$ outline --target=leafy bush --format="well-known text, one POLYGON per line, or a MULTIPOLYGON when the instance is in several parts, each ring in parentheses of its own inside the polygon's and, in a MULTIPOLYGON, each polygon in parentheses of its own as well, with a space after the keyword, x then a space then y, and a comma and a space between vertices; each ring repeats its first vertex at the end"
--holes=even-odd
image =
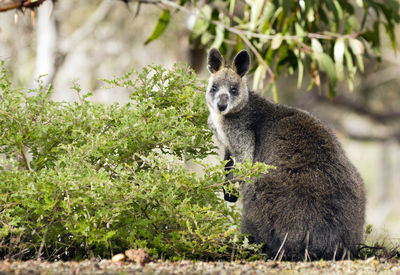
MULTIPOLYGON (((212 134, 206 127, 207 112, 203 97, 204 84, 198 81, 195 74, 183 66, 177 65, 170 71, 158 66, 149 66, 140 73, 132 72, 122 77, 104 81, 110 86, 128 87, 131 93, 130 102, 124 105, 110 105, 96 104, 86 100, 91 94, 83 95, 77 85, 73 88, 80 96, 80 102, 68 103, 50 101, 51 87, 40 86, 37 90, 24 91, 12 88, 5 70, 0 71, 0 255, 23 258, 38 257, 50 259, 78 259, 95 256, 106 257, 129 248, 145 248, 153 257, 173 259, 187 258, 208 259, 246 258, 259 248, 248 242, 238 231, 239 215, 235 209, 222 201, 220 193, 224 178, 223 161, 215 167, 205 165, 202 160, 213 151, 212 134), (184 167, 184 161, 193 159, 203 166, 205 176, 199 177, 184 167)), ((263 172, 267 167, 261 164, 244 163, 238 167, 238 176, 246 180, 263 172)))

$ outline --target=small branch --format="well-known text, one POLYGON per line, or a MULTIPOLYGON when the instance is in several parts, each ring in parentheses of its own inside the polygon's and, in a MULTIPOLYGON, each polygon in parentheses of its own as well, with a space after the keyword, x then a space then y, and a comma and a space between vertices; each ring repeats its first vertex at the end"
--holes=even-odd
MULTIPOLYGON (((309 38, 314 39, 312 38, 323 40, 332 40, 336 38, 354 38, 359 36, 364 33, 362 32, 355 32, 357 33, 345 34, 328 34, 330 35, 319 33, 308 33, 302 36, 288 35, 283 35, 282 38, 284 40, 299 40, 305 38, 309 38)), ((277 35, 267 35, 244 30, 242 32, 246 35, 256 38, 268 40, 272 40, 277 35)))
POLYGON ((242 182, 247 178, 249 173, 246 173, 244 176, 240 177, 235 177, 229 180, 225 181, 221 183, 217 183, 210 185, 204 187, 204 189, 207 189, 220 186, 222 187, 228 184, 228 183, 241 182, 242 182))
MULTIPOLYGON (((286 234, 283 241, 278 250, 273 260, 273 261, 277 261, 276 260, 282 249, 285 243, 288 236, 288 233, 286 233, 286 234)), ((283 252, 282 255, 283 257, 283 252)))
POLYGON ((45 228, 45 229, 42 240, 41 244, 36 256, 36 259, 39 259, 41 257, 42 251, 44 247, 45 243, 48 230, 48 228, 52 223, 51 221, 45 228))
POLYGON ((275 75, 272 70, 267 64, 262 57, 258 51, 247 38, 243 32, 235 28, 231 27, 229 27, 217 21, 211 21, 211 23, 221 25, 229 31, 236 34, 241 37, 241 38, 246 44, 250 49, 256 56, 258 60, 266 69, 271 78, 272 81, 275 81, 275 75))
POLYGON ((22 0, 1 0, 0 3, 0 12, 8 11, 9 10, 19 8, 23 6, 22 0))
POLYGON ((21 149, 21 153, 20 151, 25 167, 27 171, 31 172, 33 171, 31 167, 30 168, 30 164, 27 156, 26 155, 27 153, 24 147, 26 146, 22 145, 21 149))
POLYGON ((0 12, 4 12, 9 10, 21 8, 34 8, 38 6, 47 0, 39 0, 32 2, 33 1, 21 0, 0 0, 0 12))

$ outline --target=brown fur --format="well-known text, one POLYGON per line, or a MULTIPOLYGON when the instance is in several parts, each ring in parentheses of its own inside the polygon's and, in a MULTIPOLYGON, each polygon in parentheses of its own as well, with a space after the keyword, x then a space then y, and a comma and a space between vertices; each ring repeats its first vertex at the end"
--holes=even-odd
MULTIPOLYGON (((234 70, 222 66, 212 71, 206 97, 210 112, 210 126, 221 139, 221 145, 225 150, 226 160, 232 156, 240 162, 247 158, 256 161, 274 165, 276 169, 262 176, 253 184, 243 184, 241 193, 243 198, 242 232, 250 235, 252 241, 264 244, 265 253, 273 257, 278 253, 289 259, 339 259, 345 256, 354 256, 357 251, 357 246, 362 242, 365 211, 365 194, 363 182, 357 171, 347 158, 334 134, 317 119, 305 111, 271 102, 255 93, 248 90, 244 80, 237 72, 247 72, 248 64, 241 64, 242 60, 247 61, 243 56, 233 62, 234 70), (230 88, 233 81, 239 89, 237 95, 232 94, 230 88), (218 109, 222 99, 228 107, 222 111, 218 109), (213 85, 219 86, 217 91, 211 92, 213 85)), ((212 50, 213 54, 209 59, 219 55, 212 50)))

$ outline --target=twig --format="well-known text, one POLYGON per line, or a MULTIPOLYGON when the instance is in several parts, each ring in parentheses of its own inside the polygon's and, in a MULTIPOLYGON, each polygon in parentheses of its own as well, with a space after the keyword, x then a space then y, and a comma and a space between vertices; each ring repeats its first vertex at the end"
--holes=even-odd
POLYGON ((23 249, 17 253, 10 256, 15 259, 17 257, 21 255, 21 256, 29 252, 30 249, 29 248, 25 248, 23 249))
POLYGON ((27 171, 31 172, 33 171, 31 167, 27 156, 26 157, 27 151, 26 153, 25 149, 23 144, 21 147, 21 155, 25 165, 26 170, 29 170, 27 171))
POLYGON ((332 261, 335 261, 336 259, 336 257, 338 246, 337 244, 335 247, 335 249, 332 261))
POLYGON ((224 186, 229 183, 240 182, 247 178, 248 173, 247 173, 242 177, 235 177, 229 180, 225 181, 221 183, 217 183, 210 185, 204 187, 204 189, 207 189, 220 186, 224 186))
POLYGON ((284 244, 286 241, 288 234, 288 232, 287 232, 282 243, 277 252, 273 260, 274 261, 276 260, 282 249, 284 245, 284 244))
POLYGON ((276 80, 275 79, 275 75, 272 70, 267 64, 262 57, 258 51, 247 38, 242 31, 232 27, 229 27, 217 21, 212 20, 211 23, 221 25, 229 31, 236 34, 241 37, 241 38, 255 55, 260 63, 263 64, 271 78, 272 81, 276 80))
POLYGON ((343 254, 341 260, 342 262, 345 258, 347 253, 347 249, 348 248, 344 247, 344 248, 343 254))
MULTIPOLYGON (((354 32, 356 33, 344 34, 332 34, 326 35, 328 34, 314 33, 308 33, 304 35, 296 36, 298 35, 283 35, 280 37, 284 40, 299 40, 305 38, 309 38, 314 39, 312 38, 323 40, 332 40, 336 38, 354 38, 359 36, 365 32, 354 32)), ((256 38, 268 40, 272 40, 277 36, 275 35, 269 35, 257 33, 245 30, 241 31, 246 35, 256 38)))
POLYGON ((0 1, 0 12, 8 11, 9 10, 19 8, 23 6, 22 0, 13 0, 15 1, 10 1, 3 3, 2 2, 4 1, 0 1))
POLYGON ((40 247, 37 253, 36 257, 38 260, 41 256, 41 254, 45 244, 46 237, 48 230, 48 226, 52 224, 51 223, 47 225, 45 229, 45 232, 44 232, 42 241, 40 245, 40 247))
POLYGON ((284 255, 285 251, 285 249, 282 249, 282 250, 279 256, 278 261, 278 262, 282 262, 281 261, 284 255))
POLYGON ((309 244, 309 231, 307 231, 306 240, 305 256, 305 260, 307 263, 308 259, 311 261, 311 259, 308 252, 309 244))

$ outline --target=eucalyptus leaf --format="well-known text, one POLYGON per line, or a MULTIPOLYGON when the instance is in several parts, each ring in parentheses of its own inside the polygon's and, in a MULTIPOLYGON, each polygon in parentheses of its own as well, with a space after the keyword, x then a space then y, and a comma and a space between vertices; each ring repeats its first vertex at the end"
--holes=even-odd
POLYGON ((201 10, 196 19, 195 23, 193 27, 192 32, 195 36, 199 36, 200 35, 208 29, 210 23, 212 10, 211 11, 211 7, 209 5, 205 5, 201 10))
POLYGON ((282 34, 280 33, 279 33, 275 35, 271 42, 271 48, 274 49, 274 50, 279 48, 283 40, 282 34))
POLYGON ((250 30, 254 30, 257 28, 258 22, 260 18, 261 12, 264 5, 265 0, 253 0, 253 2, 251 6, 250 26, 250 30))
POLYGON ((364 51, 364 46, 360 40, 354 38, 350 38, 349 41, 349 45, 352 51, 356 57, 357 63, 360 70, 362 72, 364 71, 364 67, 363 56, 365 49, 364 51))
POLYGON ((346 64, 348 72, 348 86, 350 91, 353 91, 354 89, 354 80, 357 69, 354 65, 354 63, 351 55, 347 47, 345 47, 344 50, 344 57, 345 55, 346 64))
POLYGON ((164 31, 168 24, 170 20, 170 13, 169 9, 164 9, 161 13, 161 14, 157 23, 152 33, 149 38, 145 41, 145 45, 158 38, 164 31))
POLYGON ((312 38, 311 43, 311 47, 314 53, 323 53, 323 49, 321 44, 318 39, 314 38, 312 38))
POLYGON ((260 66, 259 64, 254 72, 253 83, 253 90, 257 90, 262 89, 263 76, 265 72, 265 68, 261 63, 260 66))
POLYGON ((343 38, 340 38, 336 40, 334 47, 334 58, 336 70, 337 77, 339 81, 342 81, 344 78, 344 65, 343 61, 344 61, 345 42, 343 38))
POLYGON ((224 29, 223 25, 217 25, 216 28, 216 36, 214 40, 214 41, 210 47, 211 48, 219 48, 223 42, 224 40, 224 29))

